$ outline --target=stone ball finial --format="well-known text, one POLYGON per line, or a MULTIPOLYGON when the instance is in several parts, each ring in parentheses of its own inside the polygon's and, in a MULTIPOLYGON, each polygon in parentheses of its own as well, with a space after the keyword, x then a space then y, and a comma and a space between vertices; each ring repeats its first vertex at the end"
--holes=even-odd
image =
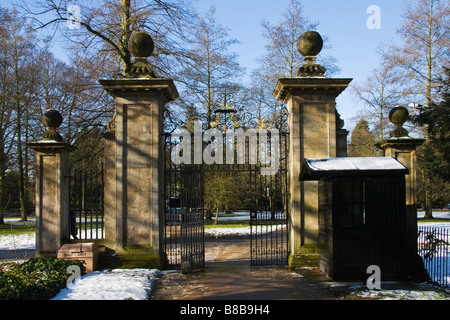
POLYGON ((299 53, 305 57, 310 56, 314 56, 318 55, 321 51, 323 47, 323 40, 321 36, 318 32, 314 31, 305 31, 299 38, 297 42, 297 49, 299 53))
POLYGON ((152 55, 154 48, 154 44, 153 40, 150 35, 145 32, 136 32, 129 38, 128 48, 131 53, 135 58, 135 62, 127 68, 125 76, 129 78, 156 78, 156 74, 154 73, 146 58, 152 55))
POLYGON ((154 48, 154 44, 153 40, 149 34, 145 32, 137 32, 132 35, 129 40, 129 44, 128 44, 130 52, 136 57, 149 57, 153 52, 154 48))
POLYGON ((406 137, 408 136, 408 132, 404 127, 403 129, 403 125, 409 118, 409 113, 407 108, 402 106, 397 106, 393 108, 392 108, 389 114, 389 118, 390 120, 395 126, 394 130, 390 133, 391 138, 392 137, 406 137))
POLYGON ((392 108, 389 114, 389 118, 392 123, 394 124, 398 124, 403 125, 409 118, 409 113, 406 107, 401 106, 397 106, 393 108, 392 108))
POLYGON ((47 129, 44 133, 43 140, 61 141, 63 140, 61 136, 57 131, 57 130, 61 125, 63 121, 63 118, 61 114, 56 110, 47 110, 44 114, 42 120, 43 124, 47 127, 47 129))
POLYGON ((57 127, 61 126, 63 120, 62 116, 58 111, 54 110, 49 110, 44 113, 43 118, 42 120, 45 126, 50 127, 59 128, 57 127))
POLYGON ((323 66, 315 63, 316 57, 321 51, 323 47, 323 40, 319 33, 315 31, 305 31, 299 38, 297 42, 297 48, 299 53, 305 57, 305 65, 301 66, 297 74, 298 77, 324 77, 326 70, 323 66))

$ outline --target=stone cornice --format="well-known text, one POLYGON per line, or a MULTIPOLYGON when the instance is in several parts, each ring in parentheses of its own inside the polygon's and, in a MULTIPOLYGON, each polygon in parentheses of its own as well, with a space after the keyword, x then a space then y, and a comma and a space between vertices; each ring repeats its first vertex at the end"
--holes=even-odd
POLYGON ((326 95, 336 97, 344 91, 348 86, 352 79, 348 78, 335 78, 313 77, 301 77, 297 78, 285 78, 279 79, 274 91, 273 94, 277 100, 286 101, 289 95, 293 94, 300 95, 326 95))
POLYGON ((375 145, 378 148, 382 150, 387 150, 385 149, 392 148, 402 150, 414 150, 425 142, 425 139, 407 137, 403 137, 401 138, 393 138, 386 140, 380 142, 375 145))
POLYGON ((47 153, 58 153, 62 151, 66 151, 71 152, 76 150, 77 148, 74 146, 70 144, 61 142, 53 141, 39 141, 35 142, 31 142, 27 143, 28 147, 38 152, 47 153))
POLYGON ((126 78, 124 79, 112 80, 102 79, 98 81, 102 86, 108 93, 114 97, 121 97, 138 94, 147 94, 152 93, 159 92, 163 95, 167 102, 177 99, 179 95, 177 90, 172 79, 157 79, 135 78, 126 78))

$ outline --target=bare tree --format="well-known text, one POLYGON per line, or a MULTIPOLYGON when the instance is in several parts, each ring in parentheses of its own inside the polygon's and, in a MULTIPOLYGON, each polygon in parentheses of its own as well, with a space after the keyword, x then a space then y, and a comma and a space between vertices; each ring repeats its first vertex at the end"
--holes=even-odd
MULTIPOLYGON (((405 71, 409 86, 408 92, 414 101, 429 108, 435 98, 437 100, 437 88, 444 71, 443 67, 448 64, 450 41, 449 35, 450 29, 450 7, 449 0, 418 0, 415 4, 407 3, 404 9, 402 25, 397 31, 402 41, 400 46, 392 44, 383 51, 384 59, 393 65, 400 68, 405 71)), ((432 177, 425 175, 425 204, 426 218, 432 218, 432 195, 431 193, 432 177)), ((429 140, 428 132, 425 129, 425 137, 429 140)))
MULTIPOLYGON (((3 179, 6 171, 11 170, 17 172, 17 178, 20 211, 22 220, 27 220, 27 209, 29 205, 29 172, 30 166, 27 143, 32 129, 29 124, 33 108, 33 99, 36 86, 38 64, 36 60, 37 52, 35 36, 24 19, 20 18, 16 10, 4 10, 2 12, 1 38, 2 50, 2 112, 2 163, 1 174, 3 179), (8 127, 11 128, 10 133, 11 137, 5 137, 8 127)), ((3 196, 5 189, 1 190, 3 196)))
POLYGON ((216 8, 211 7, 204 17, 200 18, 199 22, 191 31, 192 35, 189 40, 192 49, 188 52, 190 59, 180 73, 178 81, 181 82, 184 89, 184 103, 192 106, 196 106, 197 111, 203 110, 206 111, 206 118, 207 126, 209 126, 213 119, 212 111, 224 100, 223 96, 226 90, 230 91, 239 87, 238 83, 239 79, 242 75, 242 69, 237 60, 237 54, 231 51, 231 47, 239 42, 229 37, 229 30, 217 23, 215 15, 216 8))
MULTIPOLYGON (((297 51, 297 41, 303 32, 317 29, 319 23, 310 21, 305 15, 302 3, 297 0, 291 0, 283 12, 282 19, 274 24, 266 20, 262 20, 263 36, 267 39, 266 54, 261 60, 261 62, 267 70, 276 80, 281 77, 295 77, 299 68, 304 62, 304 57, 297 51)), ((337 73, 339 69, 335 64, 337 59, 321 54, 318 58, 318 63, 323 64, 327 69, 329 75, 337 73)), ((322 35, 324 39, 325 49, 329 48, 328 40, 326 36, 322 35)))
MULTIPOLYGON (((258 60, 260 67, 253 71, 252 79, 254 83, 255 95, 264 97, 266 110, 261 114, 265 114, 265 119, 261 119, 280 129, 284 127, 285 105, 275 100, 272 94, 273 88, 279 78, 290 77, 295 77, 301 65, 305 64, 304 57, 297 51, 297 42, 302 33, 311 30, 316 30, 319 24, 310 20, 305 14, 301 1, 297 0, 290 0, 283 12, 282 18, 274 23, 264 19, 261 23, 264 38, 267 40, 265 54, 261 56, 258 60), (262 87, 264 91, 263 93, 258 89, 262 87)), ((317 62, 322 65, 327 69, 327 75, 337 74, 340 71, 336 64, 336 59, 322 52, 318 57, 317 62)), ((327 36, 321 35, 324 39, 324 51, 330 48, 329 42, 327 36)))
POLYGON ((392 108, 399 104, 402 96, 402 74, 398 70, 388 65, 382 65, 377 69, 375 69, 369 77, 363 82, 352 85, 351 88, 352 92, 368 107, 364 116, 369 123, 374 127, 374 131, 378 133, 378 138, 380 141, 386 138, 387 133, 387 128, 390 126, 388 118, 388 114, 392 108))
MULTIPOLYGON (((104 55, 110 55, 118 62, 117 66, 123 76, 131 66, 132 60, 128 45, 129 38, 134 31, 148 31, 154 39, 156 48, 152 62, 157 70, 159 66, 170 64, 173 57, 183 55, 185 50, 179 45, 185 31, 190 29, 186 27, 195 15, 191 11, 191 5, 189 1, 135 0, 121 0, 83 1, 77 2, 76 12, 70 0, 42 0, 31 3, 23 3, 22 7, 36 22, 39 29, 51 26, 58 28, 71 40, 85 47, 94 47, 104 55), (68 28, 68 22, 72 27, 68 28)), ((160 67, 159 71, 165 74, 168 70, 160 67)))
POLYGON ((4 9, 0 9, 0 70, 0 224, 4 223, 3 218, 8 202, 6 195, 6 173, 13 160, 14 142, 16 138, 16 128, 14 124, 14 109, 11 101, 12 95, 11 80, 13 76, 13 71, 10 56, 10 36, 9 27, 16 17, 16 14, 4 9))
POLYGON ((449 35, 450 29, 450 4, 448 0, 418 0, 415 4, 407 3, 404 9, 402 25, 397 31, 403 43, 400 46, 392 44, 387 46, 385 50, 382 51, 384 59, 395 67, 399 67, 405 71, 405 75, 409 81, 409 89, 407 93, 411 94, 416 101, 424 101, 428 108, 436 96, 438 86, 444 71, 443 67, 448 64, 450 41, 449 35))

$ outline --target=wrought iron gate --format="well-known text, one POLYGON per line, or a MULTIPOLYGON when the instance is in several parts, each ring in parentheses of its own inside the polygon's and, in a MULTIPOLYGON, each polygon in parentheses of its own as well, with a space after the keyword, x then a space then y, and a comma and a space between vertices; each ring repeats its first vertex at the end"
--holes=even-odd
POLYGON ((288 144, 289 137, 288 133, 279 133, 279 159, 278 170, 275 174, 268 176, 260 176, 257 171, 253 174, 255 182, 252 186, 255 197, 255 206, 250 213, 250 245, 251 265, 288 265, 289 241, 288 237, 289 233, 288 190, 288 172, 287 168, 288 144))
MULTIPOLYGON (((261 164, 247 161, 243 164, 177 164, 172 161, 171 156, 172 152, 181 142, 181 136, 166 134, 165 139, 166 164, 165 171, 165 252, 167 266, 171 268, 180 268, 184 272, 190 272, 195 269, 204 267, 205 263, 204 225, 205 219, 205 172, 209 179, 217 172, 227 172, 237 176, 245 177, 245 182, 248 186, 246 191, 251 201, 245 204, 250 213, 250 239, 251 265, 283 265, 287 264, 289 250, 288 231, 288 186, 287 171, 288 133, 279 133, 278 146, 279 153, 277 169, 272 175, 262 174, 261 164)), ((224 149, 227 142, 224 137, 224 149)))
POLYGON ((165 253, 167 266, 171 268, 181 268, 183 273, 189 273, 196 269, 203 268, 205 264, 204 221, 205 210, 204 206, 203 187, 204 189, 202 165, 180 164, 176 164, 171 161, 170 156, 174 146, 179 143, 178 139, 169 134, 165 134, 165 141, 166 160, 165 175, 165 253))
POLYGON ((251 217, 250 223, 251 233, 251 265, 287 265, 288 263, 289 248, 288 235, 288 224, 287 215, 283 212, 270 213, 264 212, 262 213, 255 213, 255 215, 251 217))

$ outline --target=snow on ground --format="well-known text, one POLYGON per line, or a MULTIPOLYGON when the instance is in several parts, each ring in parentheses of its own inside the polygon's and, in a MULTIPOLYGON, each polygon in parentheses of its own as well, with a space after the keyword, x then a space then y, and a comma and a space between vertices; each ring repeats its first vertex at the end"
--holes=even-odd
MULTIPOLYGON (((421 225, 431 227, 450 228, 450 222, 422 222, 419 220, 418 225, 421 225)), ((450 219, 450 212, 448 211, 445 211, 441 212, 433 212, 433 217, 436 218, 441 218, 450 219)), ((425 213, 419 211, 417 215, 418 219, 423 218, 425 214, 425 213)))
POLYGON ((210 236, 211 237, 232 236, 245 236, 250 235, 250 227, 229 228, 222 228, 218 227, 220 228, 205 228, 205 235, 206 237, 210 236))
MULTIPOLYGON (((438 212, 433 212, 432 214, 434 218, 445 218, 450 219, 450 211, 440 211, 438 212)), ((420 220, 420 218, 424 218, 425 214, 426 213, 422 211, 418 211, 417 216, 420 220)))
POLYGON ((73 284, 73 289, 66 288, 61 290, 52 300, 147 300, 152 290, 156 278, 160 275, 160 271, 156 269, 114 269, 110 270, 95 271, 82 276, 73 284))
POLYGON ((360 292, 352 292, 356 295, 361 298, 369 298, 383 300, 450 300, 450 296, 445 294, 441 292, 433 291, 405 290, 386 290, 382 289, 380 290, 368 290, 360 292))
MULTIPOLYGON (((251 231, 250 226, 236 227, 220 227, 220 223, 218 227, 210 228, 211 227, 205 228, 205 236, 215 237, 232 236, 249 236, 251 231)), ((228 221, 246 221, 250 220, 249 211, 243 212, 235 212, 228 214, 220 213, 218 217, 218 221, 226 223, 228 221)), ((258 229, 258 234, 263 234, 277 230, 283 228, 283 225, 275 225, 267 226, 261 225, 257 227, 258 229)), ((263 217, 265 213, 258 213, 259 218, 263 217)), ((266 213, 267 217, 270 215, 266 213)))
MULTIPOLYGON (((36 244, 35 241, 35 232, 26 233, 17 235, 12 234, 6 235, 0 235, 0 250, 14 250, 31 249, 35 249, 36 244)), ((20 218, 9 218, 5 220, 5 224, 13 224, 22 225, 26 224, 33 225, 35 224, 35 220, 36 219, 32 218, 27 221, 23 222, 20 221, 20 218)))
POLYGON ((0 236, 0 250, 12 250, 31 249, 35 249, 36 244, 35 239, 35 233, 33 232, 29 232, 31 233, 27 233, 18 235, 4 235, 0 236))

